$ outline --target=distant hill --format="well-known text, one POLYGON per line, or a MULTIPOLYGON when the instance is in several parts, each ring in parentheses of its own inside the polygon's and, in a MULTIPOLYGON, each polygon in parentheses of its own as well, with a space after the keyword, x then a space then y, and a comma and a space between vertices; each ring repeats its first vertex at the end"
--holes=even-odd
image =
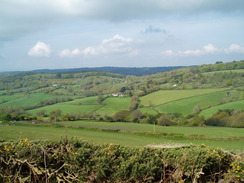
MULTIPOLYGON (((157 74, 155 73, 165 72, 178 69, 181 68, 185 67, 183 66, 172 66, 168 67, 103 67, 85 68, 81 68, 63 69, 45 69, 29 71, 28 72, 48 73, 62 73, 79 72, 98 71, 114 73, 116 74, 129 75, 141 76, 146 75, 157 74)), ((4 72, 0 74, 19 73, 19 71, 14 71, 12 72, 4 72)))

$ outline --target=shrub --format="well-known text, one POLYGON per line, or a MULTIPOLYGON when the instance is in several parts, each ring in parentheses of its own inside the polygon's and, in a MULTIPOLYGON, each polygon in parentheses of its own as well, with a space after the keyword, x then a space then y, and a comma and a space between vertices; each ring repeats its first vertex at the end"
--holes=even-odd
POLYGON ((208 148, 204 145, 161 149, 145 148, 130 148, 118 145, 110 144, 95 145, 84 141, 75 139, 71 140, 64 139, 59 142, 38 142, 32 143, 26 139, 15 143, 4 143, 0 144, 0 182, 94 182, 183 182, 192 182, 197 179, 201 182, 218 181, 225 178, 224 174, 229 176, 228 172, 239 170, 234 179, 237 180, 243 175, 243 165, 237 162, 233 164, 234 156, 219 149, 208 148))
POLYGON ((174 123, 170 120, 172 119, 168 119, 170 118, 165 115, 161 115, 157 122, 158 125, 166 126, 170 126, 174 123))

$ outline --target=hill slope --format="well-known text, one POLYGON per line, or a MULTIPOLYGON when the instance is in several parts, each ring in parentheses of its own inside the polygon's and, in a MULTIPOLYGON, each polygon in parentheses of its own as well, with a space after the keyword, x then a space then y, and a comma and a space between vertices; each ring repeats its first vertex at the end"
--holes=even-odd
MULTIPOLYGON (((105 72, 65 72, 65 73, 46 71, 46 73, 29 72, 0 75, 0 112, 4 115, 6 113, 16 120, 16 116, 23 114, 23 111, 28 112, 35 116, 49 118, 53 115, 66 115, 65 119, 80 119, 80 117, 99 118, 106 121, 105 116, 113 117, 117 113, 121 111, 123 112, 117 115, 116 119, 109 119, 119 121, 128 120, 149 123, 158 122, 162 114, 160 113, 177 113, 185 116, 196 113, 208 118, 221 109, 232 109, 240 111, 244 110, 244 105, 243 101, 244 93, 244 61, 238 62, 222 63, 184 68, 140 77, 131 75, 124 75, 105 72), (122 96, 121 98, 117 97, 112 97, 112 93, 115 96, 122 96), (149 114, 155 116, 150 118, 149 114), (60 109, 62 112, 55 112, 60 109), (121 116, 130 116, 121 118, 121 116)), ((171 116, 169 120, 178 123, 180 119, 176 121, 175 116, 171 116)), ((63 118, 55 116, 51 119, 63 118)), ((176 124, 168 122, 165 124, 176 124)), ((191 119, 193 124, 195 119, 191 119)), ((110 69, 110 67, 102 69, 110 69)))

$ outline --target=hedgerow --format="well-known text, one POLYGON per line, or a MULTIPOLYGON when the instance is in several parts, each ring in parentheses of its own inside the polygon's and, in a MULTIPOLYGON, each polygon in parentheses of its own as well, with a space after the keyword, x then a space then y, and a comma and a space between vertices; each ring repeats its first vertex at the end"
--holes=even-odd
POLYGON ((111 144, 104 144, 96 145, 83 140, 73 139, 69 140, 63 139, 59 142, 50 141, 42 142, 31 142, 27 139, 12 143, 2 143, 0 146, 0 182, 32 182, 36 183, 43 182, 119 182, 190 182, 196 181, 201 182, 218 182, 226 177, 235 181, 243 179, 243 161, 241 165, 240 160, 236 161, 233 155, 220 149, 215 149, 204 146, 206 145, 181 147, 169 149, 169 148, 160 149, 150 148, 131 148, 123 146, 111 144))

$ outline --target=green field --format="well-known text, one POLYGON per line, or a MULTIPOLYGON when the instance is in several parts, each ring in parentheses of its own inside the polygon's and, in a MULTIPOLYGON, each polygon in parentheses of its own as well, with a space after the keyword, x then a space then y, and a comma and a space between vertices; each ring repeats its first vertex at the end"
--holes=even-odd
MULTIPOLYGON (((157 125, 155 126, 155 130, 156 132, 165 133, 169 133, 183 134, 188 136, 191 135, 205 135, 206 137, 217 138, 225 138, 233 136, 242 137, 244 137, 244 129, 240 128, 218 127, 187 127, 181 126, 183 127, 175 126, 161 126, 157 125)), ((150 124, 129 123, 121 122, 106 122, 86 121, 68 121, 64 122, 58 122, 54 124, 62 124, 70 126, 79 127, 86 127, 102 129, 115 129, 126 132, 133 132, 137 131, 146 132, 150 132, 154 131, 154 125, 150 124)))
POLYGON ((121 110, 128 110, 130 102, 130 97, 109 97, 105 99, 102 103, 104 106, 100 108, 96 111, 99 114, 103 114, 112 115, 117 112, 121 110))
POLYGON ((68 102, 64 103, 69 105, 71 104, 74 105, 78 105, 93 104, 97 104, 97 98, 99 97, 96 96, 94 97, 87 97, 79 99, 78 99, 68 102))
POLYGON ((225 90, 227 89, 195 89, 193 90, 161 90, 147 95, 140 98, 142 104, 145 106, 155 105, 155 106, 170 102, 186 98, 203 95, 206 94, 213 93, 225 90))
POLYGON ((170 102, 165 104, 160 105, 154 108, 158 111, 162 113, 180 113, 184 115, 188 115, 192 113, 193 113, 193 108, 198 105, 202 109, 209 108, 207 107, 218 105, 226 101, 231 100, 232 97, 239 97, 239 96, 244 93, 239 91, 233 90, 228 90, 228 91, 224 91, 208 94, 201 95, 175 101, 170 102), (227 95, 227 92, 228 92, 229 95, 227 95))
POLYGON ((227 109, 231 109, 243 111, 244 109, 244 100, 238 100, 240 101, 236 101, 228 103, 227 103, 220 105, 214 106, 208 109, 202 111, 200 114, 206 118, 209 118, 210 117, 218 111, 221 110, 227 109))
POLYGON ((23 94, 16 94, 12 95, 0 95, 0 106, 2 106, 2 102, 3 103, 13 100, 17 99, 23 96, 23 94))
POLYGON ((31 110, 29 111, 33 114, 41 110, 46 110, 48 113, 55 110, 59 109, 61 110, 63 114, 68 113, 80 113, 82 114, 86 112, 92 112, 96 111, 98 114, 103 115, 112 115, 118 111, 123 110, 128 110, 128 109, 130 102, 130 97, 109 97, 105 99, 102 103, 103 104, 97 104, 97 97, 85 97, 87 98, 77 99, 69 102, 65 102, 52 105, 43 107, 37 109, 31 110))
MULTIPOLYGON (((0 106, 4 107, 7 106, 13 106, 17 107, 30 106, 40 103, 40 102, 48 100, 53 98, 58 97, 50 94, 42 93, 31 93, 33 94, 22 95, 22 96, 17 98, 13 97, 13 100, 10 100, 7 102, 0 104, 0 106)), ((9 97, 7 96, 3 96, 7 98, 9 97)), ((17 96, 19 96, 18 94, 17 96)))
MULTIPOLYGON (((69 126, 65 127, 59 126, 27 125, 19 126, 15 123, 11 125, 0 124, 0 140, 14 141, 22 139, 27 138, 31 140, 60 140, 61 137, 66 137, 70 138, 75 136, 79 138, 85 139, 91 142, 98 143, 110 143, 123 145, 128 146, 143 146, 155 144, 204 144, 208 146, 216 147, 220 147, 224 149, 233 151, 237 152, 244 151, 243 140, 207 139, 208 140, 200 139, 192 139, 179 137, 175 136, 167 137, 162 137, 151 135, 145 135, 138 133, 132 133, 132 131, 152 131, 155 127, 152 125, 148 125, 128 123, 105 123, 97 122, 82 121, 78 122, 66 122, 69 126), (128 132, 115 132, 93 129, 96 128, 108 129, 108 128, 124 130, 128 132), (83 126, 87 126, 84 128, 80 128, 75 125, 83 126), (92 127, 91 129, 86 127, 92 127)), ((188 136, 188 135, 201 134, 207 137, 222 137, 222 138, 234 136, 238 137, 243 136, 244 129, 232 128, 210 127, 164 127, 156 126, 156 132, 176 134, 179 133, 188 136)))
POLYGON ((63 89, 57 89, 52 92, 54 94, 66 95, 70 95, 70 91, 69 93, 66 89, 61 88, 63 89))
POLYGON ((94 111, 102 106, 102 105, 97 104, 91 105, 77 105, 67 104, 64 102, 65 103, 56 104, 39 108, 38 109, 30 110, 31 113, 34 114, 39 111, 44 110, 48 113, 49 113, 58 109, 62 111, 62 114, 71 113, 79 113, 84 114, 82 113, 90 112, 94 111))
POLYGON ((244 69, 237 69, 233 70, 224 70, 218 71, 206 72, 202 74, 206 75, 210 74, 211 75, 217 73, 243 73, 244 71, 244 69))

